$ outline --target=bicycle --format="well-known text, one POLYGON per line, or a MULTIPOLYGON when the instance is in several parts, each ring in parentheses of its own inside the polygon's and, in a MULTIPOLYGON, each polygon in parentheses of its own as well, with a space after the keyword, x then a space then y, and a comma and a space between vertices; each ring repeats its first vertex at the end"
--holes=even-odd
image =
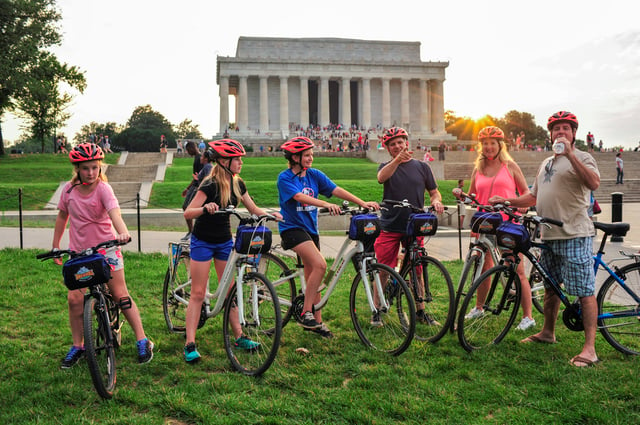
POLYGON ((415 338, 422 341, 436 342, 444 336, 452 325, 454 318, 454 291, 452 282, 449 272, 441 262, 428 254, 427 250, 420 242, 420 238, 429 237, 436 234, 438 225, 437 217, 433 214, 433 207, 418 208, 405 201, 385 200, 381 201, 384 207, 399 208, 408 208, 411 212, 407 226, 406 249, 399 269, 401 275, 411 289, 417 311, 415 338))
MULTIPOLYGON (((253 216, 237 211, 232 205, 213 214, 234 214, 239 220, 234 246, 215 293, 210 293, 208 283, 198 325, 198 329, 202 327, 208 319, 216 316, 223 311, 223 340, 226 354, 235 370, 249 376, 259 376, 269 368, 275 359, 279 348, 282 331, 281 313, 277 295, 270 281, 257 271, 257 260, 260 253, 269 250, 271 243, 271 231, 263 224, 267 221, 276 221, 275 217, 270 215, 253 216), (252 350, 237 349, 231 323, 231 314, 238 314, 240 323, 246 336, 260 345, 252 350)), ((169 267, 165 276, 163 288, 163 309, 165 320, 170 331, 176 333, 183 333, 186 329, 186 310, 189 302, 191 282, 188 249, 182 244, 169 243, 169 267)))
MULTIPOLYGON (((454 189, 454 196, 460 199, 463 204, 479 208, 471 218, 471 236, 468 250, 458 284, 455 296, 454 311, 454 316, 458 309, 461 300, 472 285, 480 276, 486 256, 490 255, 494 265, 500 264, 501 252, 495 241, 496 230, 503 221, 500 206, 482 205, 477 200, 475 194, 467 194, 458 189, 454 189)), ((532 305, 543 315, 544 284, 532 268, 529 274, 532 298, 532 305)), ((455 332, 455 319, 450 328, 451 332, 455 332)))
POLYGON ((116 383, 116 358, 115 351, 121 344, 121 331, 123 323, 120 311, 131 307, 131 300, 127 297, 116 302, 112 297, 107 285, 111 275, 111 270, 100 250, 126 244, 114 240, 110 240, 79 252, 55 249, 45 253, 39 254, 35 258, 43 260, 61 258, 66 255, 70 258, 63 264, 63 273, 65 286, 70 290, 89 288, 84 295, 83 327, 85 348, 85 355, 94 386, 98 394, 105 399, 112 398, 116 383))
MULTIPOLYGON (((377 262, 373 249, 373 243, 380 230, 379 219, 376 214, 369 214, 367 210, 350 208, 347 201, 342 206, 341 214, 350 216, 349 230, 335 260, 325 275, 320 290, 325 292, 320 300, 314 307, 314 311, 324 308, 351 261, 357 273, 352 284, 349 297, 349 308, 351 320, 357 335, 365 346, 399 356, 409 347, 415 333, 415 304, 404 279, 392 268, 377 262), (372 324, 372 317, 378 315, 382 324, 372 324)), ((283 324, 292 318, 299 320, 302 313, 306 284, 303 265, 300 258, 284 252, 278 246, 269 252, 260 255, 258 270, 270 278, 279 295, 280 304, 283 310, 283 324), (296 291, 296 280, 300 282, 300 292, 296 291), (289 266, 295 263, 295 270, 289 266)))
MULTIPOLYGON (((520 296, 520 281, 514 270, 520 260, 516 253, 521 252, 532 263, 532 267, 541 274, 544 284, 557 295, 565 307, 562 313, 563 324, 572 331, 584 331, 579 300, 571 301, 564 291, 562 285, 551 277, 532 252, 531 248, 549 249, 544 243, 532 241, 542 224, 562 225, 562 223, 548 218, 528 215, 521 218, 522 226, 511 223, 503 224, 497 231, 498 243, 514 251, 504 254, 501 264, 490 269, 480 276, 465 299, 458 320, 458 336, 463 347, 468 351, 492 344, 498 344, 508 332, 514 320, 520 296), (464 319, 464 314, 474 297, 475 289, 486 279, 490 279, 491 287, 484 307, 486 314, 476 319, 464 319), (497 282, 504 278, 508 282, 502 293, 499 292, 497 282)), ((628 254, 621 252, 626 258, 636 260, 620 268, 616 266, 612 267, 603 261, 604 250, 608 237, 612 235, 625 236, 629 228, 629 223, 597 223, 593 225, 604 234, 597 253, 594 256, 594 274, 602 267, 609 275, 597 294, 598 316, 598 329, 608 343, 621 352, 627 354, 640 354, 640 266, 637 254, 628 254)), ((510 215, 511 221, 516 220, 514 215, 510 215)))

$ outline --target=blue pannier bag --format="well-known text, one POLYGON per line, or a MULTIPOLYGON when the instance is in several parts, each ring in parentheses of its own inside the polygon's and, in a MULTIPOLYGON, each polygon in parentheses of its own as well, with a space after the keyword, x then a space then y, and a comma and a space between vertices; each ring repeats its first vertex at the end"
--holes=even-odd
POLYGON ((361 214, 352 217, 350 223, 348 237, 352 240, 357 240, 365 242, 375 240, 380 233, 381 227, 379 217, 374 214, 361 214))
POLYGON ((234 251, 243 254, 259 254, 268 252, 270 250, 272 242, 272 233, 270 229, 264 226, 253 227, 253 226, 240 225, 237 229, 234 251))
POLYGON ((531 242, 529 233, 525 226, 511 222, 503 222, 498 228, 496 232, 496 237, 498 245, 505 248, 520 252, 526 251, 530 248, 531 242))
POLYGON ((408 222, 406 232, 409 237, 431 236, 436 233, 438 226, 438 220, 435 214, 429 213, 420 213, 411 215, 408 222))
POLYGON ((73 258, 65 262, 62 269, 65 284, 69 290, 73 290, 92 286, 108 282, 111 276, 111 268, 103 254, 95 253, 91 255, 73 258))

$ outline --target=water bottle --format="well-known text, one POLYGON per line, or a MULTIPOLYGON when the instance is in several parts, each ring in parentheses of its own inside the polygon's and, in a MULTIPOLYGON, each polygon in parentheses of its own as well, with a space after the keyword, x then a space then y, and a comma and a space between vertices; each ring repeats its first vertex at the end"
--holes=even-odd
POLYGON ((560 154, 564 153, 565 149, 565 144, 560 142, 557 141, 559 140, 556 140, 553 145, 553 149, 556 154, 560 154))

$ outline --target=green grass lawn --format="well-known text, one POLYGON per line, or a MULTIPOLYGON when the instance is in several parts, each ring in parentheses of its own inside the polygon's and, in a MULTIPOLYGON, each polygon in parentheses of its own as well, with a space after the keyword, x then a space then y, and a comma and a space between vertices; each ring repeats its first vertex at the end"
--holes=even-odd
MULTIPOLYGON (((393 357, 365 348, 355 334, 347 311, 348 295, 353 274, 343 279, 324 311, 324 318, 337 337, 332 340, 322 340, 291 323, 284 328, 281 348, 273 366, 260 378, 248 378, 233 371, 222 346, 221 317, 210 319, 198 333, 199 350, 204 357, 198 365, 186 365, 182 359, 183 336, 168 333, 162 313, 162 285, 167 263, 166 255, 125 253, 128 287, 140 310, 147 335, 157 344, 153 361, 145 365, 137 365, 132 329, 125 325, 122 346, 117 354, 118 380, 114 399, 103 402, 94 391, 85 360, 66 372, 58 364, 70 345, 65 288, 61 282, 60 268, 51 262, 39 263, 35 250, 0 249, 0 264, 6 264, 0 284, 2 320, 0 324, 0 424, 314 424, 640 424, 640 400, 637 394, 640 359, 617 353, 598 335, 597 346, 602 363, 595 368, 576 369, 567 361, 579 351, 584 336, 559 326, 556 345, 518 344, 524 334, 512 330, 501 345, 468 355, 459 345, 455 335, 448 335, 435 345, 416 342, 401 356, 393 357), (295 352, 298 347, 308 348, 308 356, 295 352)), ((461 262, 447 262, 448 269, 456 281, 461 262)))

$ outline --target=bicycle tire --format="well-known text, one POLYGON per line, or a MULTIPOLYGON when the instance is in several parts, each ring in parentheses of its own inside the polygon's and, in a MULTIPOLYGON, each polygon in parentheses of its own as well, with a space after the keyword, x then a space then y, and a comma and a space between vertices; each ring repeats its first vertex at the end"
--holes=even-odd
MULTIPOLYGON (((465 261, 458 284, 455 297, 454 306, 454 318, 458 311, 461 301, 467 294, 471 288, 479 267, 483 266, 480 263, 481 258, 480 254, 474 256, 471 250, 465 261)), ((453 320, 450 328, 452 333, 455 329, 455 320, 453 320)))
POLYGON ((463 348, 469 352, 489 346, 500 343, 506 335, 516 319, 520 307, 521 293, 520 281, 516 272, 506 265, 498 265, 486 271, 475 281, 471 289, 464 299, 458 316, 457 329, 459 341, 463 348), (477 291, 486 279, 489 279, 490 286, 483 308, 484 312, 479 318, 465 318, 475 306, 477 291))
POLYGON ((271 253, 261 254, 258 266, 257 271, 268 279, 272 284, 276 291, 281 309, 282 323, 282 328, 288 323, 294 311, 293 302, 297 294, 296 283, 293 277, 286 279, 293 272, 282 259, 271 253))
POLYGON ((98 394, 104 399, 108 399, 112 398, 116 383, 116 364, 115 351, 108 314, 108 308, 106 304, 106 300, 103 294, 86 296, 84 304, 83 322, 84 328, 84 337, 87 362, 94 386, 98 394))
POLYGON ((454 306, 455 298, 453 286, 450 275, 442 263, 431 256, 421 255, 414 263, 408 262, 400 274, 409 285, 416 307, 416 327, 414 338, 420 341, 436 342, 446 334, 454 320, 454 306), (424 306, 424 316, 419 313, 421 302, 424 306), (424 296, 420 296, 418 292, 421 285, 424 296))
POLYGON ((392 268, 376 262, 367 264, 367 275, 369 282, 373 284, 375 276, 387 272, 387 281, 385 286, 385 294, 390 307, 388 311, 380 313, 381 326, 371 325, 372 311, 361 274, 357 273, 352 284, 349 303, 351 319, 357 335, 366 346, 389 353, 396 356, 402 354, 410 345, 414 336, 416 323, 415 314, 415 305, 409 289, 403 278, 392 268))
MULTIPOLYGON (((543 279, 541 273, 537 270, 529 263, 530 271, 528 277, 531 289, 532 303, 533 305, 539 313, 544 314, 544 295, 545 291, 543 279)), ((540 260, 540 248, 531 248, 531 251, 536 258, 540 260)))
POLYGON ((190 296, 190 286, 191 284, 189 262, 189 254, 183 252, 179 259, 178 263, 175 267, 172 274, 170 266, 167 270, 164 281, 163 290, 163 307, 164 317, 169 331, 176 333, 183 333, 186 329, 186 315, 187 307, 190 296), (177 298, 186 299, 186 303, 177 298))
POLYGON ((234 284, 225 302, 223 325, 223 335, 225 351, 234 369, 245 375, 252 376, 259 376, 269 368, 275 359, 279 348, 282 331, 281 309, 278 303, 277 294, 270 282, 262 274, 252 272, 244 275, 242 286, 242 303, 246 322, 242 329, 243 333, 246 337, 259 344, 255 349, 247 350, 237 347, 231 321, 231 314, 238 314, 238 297, 236 287, 234 284), (253 309, 257 303, 257 310, 253 309))
MULTIPOLYGON (((597 298, 599 318, 598 325, 600 332, 610 345, 622 353, 636 355, 640 354, 640 315, 638 303, 610 276, 606 280, 598 292, 597 298)), ((640 296, 640 263, 632 263, 621 268, 618 274, 624 280, 625 284, 636 296, 640 296)))

